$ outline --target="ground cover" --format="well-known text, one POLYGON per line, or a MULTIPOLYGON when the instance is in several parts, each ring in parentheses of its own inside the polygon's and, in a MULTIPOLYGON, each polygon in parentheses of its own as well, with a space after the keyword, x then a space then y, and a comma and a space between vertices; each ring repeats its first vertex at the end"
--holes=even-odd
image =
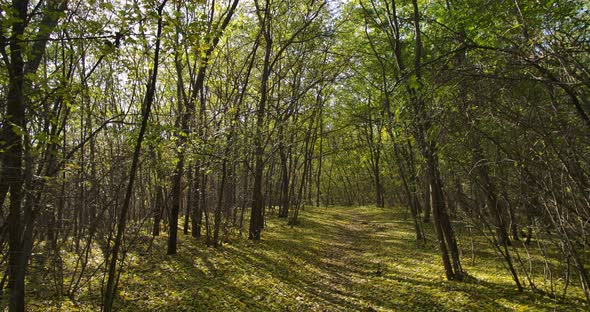
MULTIPOLYGON (((576 284, 571 286, 566 297, 554 298, 547 294, 529 292, 519 293, 498 257, 481 236, 458 231, 464 266, 469 275, 465 282, 446 281, 431 230, 427 232, 428 240, 426 244, 417 244, 412 231, 412 224, 402 211, 389 208, 361 207, 308 208, 302 213, 301 224, 295 227, 286 226, 284 220, 272 216, 268 218, 262 241, 256 243, 233 235, 221 248, 207 247, 203 242, 182 236, 178 255, 168 256, 164 255, 166 235, 156 238, 149 252, 145 252, 150 240, 146 235, 127 257, 128 264, 121 277, 116 310, 127 311, 555 311, 584 311, 589 308, 576 284), (471 251, 472 242, 476 251, 473 259, 471 251)), ((40 311, 55 310, 98 310, 100 302, 100 281, 98 278, 72 300, 36 297, 34 285, 28 288, 32 293, 29 308, 40 311)), ((535 277, 538 286, 543 287, 542 271, 535 277)))

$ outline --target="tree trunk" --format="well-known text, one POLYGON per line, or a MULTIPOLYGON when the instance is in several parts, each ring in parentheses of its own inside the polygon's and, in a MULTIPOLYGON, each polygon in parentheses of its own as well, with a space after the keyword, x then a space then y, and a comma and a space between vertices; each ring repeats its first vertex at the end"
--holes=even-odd
POLYGON ((183 229, 183 233, 184 235, 188 235, 189 227, 189 218, 191 211, 192 204, 193 198, 193 193, 191 192, 192 188, 193 180, 193 175, 192 168, 193 167, 189 166, 188 171, 188 191, 186 197, 185 211, 184 218, 183 229))
POLYGON ((3 124, 4 144, 5 151, 3 155, 1 186, 2 196, 0 207, 4 206, 5 195, 10 191, 9 204, 9 214, 7 219, 8 229, 8 243, 9 307, 9 311, 25 311, 25 278, 26 262, 24 262, 24 250, 21 238, 23 229, 22 210, 24 176, 22 168, 23 156, 23 136, 26 132, 24 82, 24 73, 23 46, 16 41, 24 34, 26 24, 28 1, 13 1, 13 7, 16 21, 12 25, 12 32, 10 43, 10 53, 11 65, 9 73, 9 81, 6 102, 6 114, 3 124))
MULTIPOLYGON (((215 213, 214 220, 214 225, 213 246, 220 246, 221 244, 219 238, 219 234, 222 221, 223 200, 227 174, 227 160, 225 157, 222 164, 222 174, 221 179, 219 185, 218 195, 215 213)), ((226 156, 229 152, 228 150, 226 156)), ((229 148, 226 149, 229 150, 229 148)))
POLYGON ((263 194, 262 190, 263 170, 264 165, 263 158, 264 149, 263 142, 263 130, 266 111, 266 107, 268 95, 268 81, 270 77, 270 59, 272 51, 272 40, 271 40, 268 20, 270 17, 270 10, 268 0, 265 3, 264 13, 258 12, 259 21, 263 36, 265 40, 265 48, 263 68, 261 80, 260 98, 257 109, 256 116, 256 131, 254 139, 254 155, 255 161, 254 180, 249 231, 249 239, 254 240, 260 240, 261 235, 261 231, 263 227, 263 194), (264 17, 260 17, 262 13, 264 17))
POLYGON ((142 144, 155 95, 159 61, 160 43, 162 28, 162 12, 167 1, 168 0, 164 0, 157 9, 158 19, 155 50, 154 54, 152 74, 150 77, 143 104, 141 125, 134 152, 124 201, 117 224, 117 231, 115 240, 111 254, 106 288, 104 298, 103 311, 108 312, 112 311, 112 307, 114 302, 118 282, 117 263, 119 260, 119 254, 122 243, 127 221, 127 215, 133 191, 133 186, 139 162, 139 158, 142 144))
POLYGON ((192 237, 197 238, 201 238, 201 228, 203 212, 202 199, 204 195, 201 188, 202 182, 201 184, 202 177, 199 163, 196 163, 195 166, 196 170, 195 171, 196 175, 193 180, 192 189, 192 193, 194 194, 194 198, 192 204, 193 206, 191 210, 192 211, 191 224, 191 233, 192 237))
POLYGON ((160 227, 162 216, 163 211, 165 210, 164 208, 165 202, 163 193, 163 189, 161 185, 159 185, 159 181, 157 181, 156 190, 156 196, 155 203, 153 207, 153 212, 154 222, 152 231, 152 235, 155 236, 159 236, 160 234, 160 227))
POLYGON ((174 174, 172 178, 173 182, 172 189, 172 195, 171 197, 172 203, 169 210, 169 232, 167 248, 167 254, 170 255, 176 254, 177 250, 178 226, 178 220, 181 202, 182 200, 182 178, 184 166, 184 156, 182 152, 179 152, 178 154, 179 159, 175 169, 174 174))
POLYGON ((289 179, 288 160, 283 141, 279 141, 279 152, 281 167, 281 186, 280 188, 281 192, 280 201, 280 205, 278 217, 281 218, 287 218, 289 211, 289 179))

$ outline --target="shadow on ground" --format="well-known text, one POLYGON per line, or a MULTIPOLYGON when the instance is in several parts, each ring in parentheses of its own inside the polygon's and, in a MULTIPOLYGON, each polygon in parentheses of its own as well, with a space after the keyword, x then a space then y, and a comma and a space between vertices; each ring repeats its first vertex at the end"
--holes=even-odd
MULTIPOLYGON (((489 250, 478 254, 478 266, 465 266, 471 277, 465 282, 450 282, 445 280, 437 251, 432 242, 418 247, 413 236, 411 222, 404 219, 399 211, 369 207, 329 207, 304 210, 300 226, 292 227, 285 225, 285 220, 270 217, 261 242, 255 243, 242 238, 233 238, 220 248, 211 248, 187 236, 181 236, 179 252, 176 256, 164 256, 166 236, 156 238, 151 253, 144 255, 130 254, 128 270, 121 276, 120 293, 116 308, 123 311, 475 311, 541 311, 545 310, 583 311, 589 308, 577 297, 557 302, 551 298, 530 292, 518 293, 500 263, 489 250), (485 280, 489 274, 496 276, 495 281, 485 280)), ((99 294, 87 295, 84 300, 97 302, 99 294)), ((92 306, 79 301, 81 309, 92 306)))

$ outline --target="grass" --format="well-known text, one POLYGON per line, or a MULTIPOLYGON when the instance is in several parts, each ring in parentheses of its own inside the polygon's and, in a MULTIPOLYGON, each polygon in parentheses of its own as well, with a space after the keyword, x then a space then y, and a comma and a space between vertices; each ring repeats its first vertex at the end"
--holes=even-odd
MULTIPOLYGON (((463 264, 470 277, 466 282, 454 282, 445 280, 440 258, 433 241, 434 233, 427 231, 430 242, 419 247, 416 243, 410 219, 405 220, 400 210, 366 207, 306 208, 301 217, 301 224, 295 227, 285 226, 285 221, 270 217, 261 242, 253 242, 235 236, 220 248, 207 247, 201 242, 181 235, 178 255, 165 256, 166 236, 157 237, 151 252, 146 254, 131 252, 128 257, 128 264, 121 278, 116 306, 118 311, 475 311, 586 311, 590 308, 584 301, 578 285, 571 286, 567 297, 557 300, 549 296, 529 291, 520 294, 493 250, 478 236, 474 242, 477 250, 475 265, 471 265, 470 242, 464 234, 459 233, 461 247, 464 253, 463 264)), ((76 302, 47 298, 31 298, 29 308, 40 311, 61 310, 99 310, 100 288, 96 286, 77 295, 76 302)), ((145 252, 148 237, 136 248, 145 252)))

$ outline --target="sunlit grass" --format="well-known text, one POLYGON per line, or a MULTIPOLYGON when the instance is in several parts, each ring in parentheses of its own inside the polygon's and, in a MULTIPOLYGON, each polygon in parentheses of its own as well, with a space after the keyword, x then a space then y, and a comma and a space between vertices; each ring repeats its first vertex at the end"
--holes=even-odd
MULTIPOLYGON (((310 208, 303 211, 300 226, 288 227, 285 220, 270 217, 261 242, 251 242, 244 238, 232 237, 220 248, 212 248, 188 236, 181 236, 178 255, 165 256, 166 235, 156 238, 150 253, 145 254, 149 240, 147 236, 127 257, 127 266, 121 277, 116 309, 123 311, 463 311, 537 311, 542 310, 583 311, 589 308, 584 302, 578 285, 574 283, 565 299, 556 300, 550 296, 527 291, 519 293, 500 260, 483 237, 475 236, 474 245, 476 249, 475 264, 471 264, 470 238, 463 232, 458 232, 463 258, 463 264, 470 277, 464 282, 450 282, 445 280, 432 230, 426 226, 428 240, 426 244, 416 244, 412 222, 399 210, 369 207, 331 207, 327 208, 310 208)), ((75 301, 57 299, 52 301, 31 299, 36 309, 41 311, 61 300, 61 310, 98 310, 100 305, 99 284, 94 284, 90 292, 81 292, 75 301)), ((538 286, 543 286, 541 277, 537 276, 538 286)))

